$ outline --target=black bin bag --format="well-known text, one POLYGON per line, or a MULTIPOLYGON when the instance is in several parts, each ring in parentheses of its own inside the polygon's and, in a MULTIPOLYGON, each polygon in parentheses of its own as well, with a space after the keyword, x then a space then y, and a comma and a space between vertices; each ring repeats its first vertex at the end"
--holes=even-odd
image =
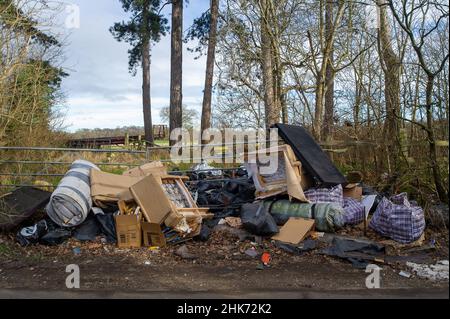
POLYGON ((271 236, 279 232, 277 225, 273 218, 269 213, 262 203, 256 203, 246 204, 242 205, 241 210, 241 218, 243 226, 246 230, 255 235, 262 236, 271 236))

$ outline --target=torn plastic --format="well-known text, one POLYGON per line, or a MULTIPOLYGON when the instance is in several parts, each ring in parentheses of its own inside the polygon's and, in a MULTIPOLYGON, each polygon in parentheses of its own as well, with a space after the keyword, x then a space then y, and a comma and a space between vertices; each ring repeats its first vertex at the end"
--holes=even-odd
POLYGON ((338 257, 347 260, 352 263, 353 267, 360 269, 365 269, 368 264, 375 262, 379 259, 380 260, 384 260, 385 254, 385 247, 376 243, 350 239, 338 238, 337 237, 333 239, 331 246, 326 248, 321 251, 322 254, 338 257))
POLYGON ((241 218, 243 227, 251 233, 256 235, 263 236, 271 236, 279 232, 277 225, 272 217, 262 203, 253 203, 251 204, 244 204, 241 209, 241 218))
POLYGON ((94 241, 99 234, 100 234, 100 230, 96 219, 94 215, 93 214, 89 214, 85 221, 82 224, 75 228, 73 236, 76 239, 80 241, 94 241))
POLYGON ((16 239, 18 243, 22 246, 27 246, 38 243, 40 238, 46 233, 47 233, 48 229, 47 222, 44 220, 42 220, 33 226, 22 228, 16 235, 16 239))
POLYGON ((218 177, 222 175, 223 174, 222 170, 218 170, 218 169, 214 167, 209 165, 204 159, 200 164, 195 165, 192 169, 194 172, 192 175, 193 179, 202 179, 208 176, 218 177))
POLYGON ((110 213, 98 213, 94 215, 96 219, 99 227, 100 232, 105 238, 108 243, 116 243, 117 241, 116 229, 115 226, 114 215, 110 213))
POLYGON ((44 235, 40 238, 39 243, 43 245, 54 246, 62 244, 72 236, 72 231, 66 228, 57 228, 51 231, 50 231, 44 235))
POLYGON ((310 239, 303 240, 300 244, 296 245, 291 244, 278 241, 275 241, 275 245, 279 248, 292 254, 299 255, 303 255, 303 254, 316 248, 318 243, 314 240, 310 239))

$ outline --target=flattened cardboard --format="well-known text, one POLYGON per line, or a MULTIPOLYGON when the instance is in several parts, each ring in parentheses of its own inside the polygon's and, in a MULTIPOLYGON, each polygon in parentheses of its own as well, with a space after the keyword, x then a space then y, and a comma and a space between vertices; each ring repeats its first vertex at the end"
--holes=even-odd
POLYGON ((157 161, 153 162, 151 162, 138 167, 133 168, 128 170, 123 173, 124 176, 139 177, 143 177, 147 176, 151 174, 155 176, 162 176, 167 175, 167 170, 161 162, 157 161))
POLYGON ((350 197, 359 201, 363 200, 362 199, 362 195, 363 191, 362 187, 354 185, 350 185, 354 187, 348 187, 343 188, 343 196, 346 197, 350 197))
POLYGON ((163 190, 161 184, 153 175, 150 175, 130 187, 130 191, 135 201, 140 207, 147 222, 153 223, 162 224, 172 210, 172 207, 170 202, 163 190))
POLYGON ((129 187, 143 179, 140 177, 135 177, 119 175, 104 172, 92 169, 90 174, 91 182, 91 195, 93 199, 96 204, 103 202, 115 202, 120 199, 119 196, 120 192, 128 191, 129 187))
POLYGON ((302 241, 309 235, 311 231, 314 231, 315 227, 315 222, 313 219, 295 218, 290 218, 285 225, 281 228, 279 233, 271 238, 285 243, 298 244, 302 241))
POLYGON ((117 215, 115 217, 117 238, 117 243, 118 247, 123 248, 137 247, 141 247, 141 243, 142 239, 141 234, 141 228, 140 215, 117 215))
POLYGON ((141 225, 142 229, 143 239, 144 246, 149 247, 165 247, 166 245, 166 241, 165 236, 161 229, 161 227, 159 224, 153 223, 142 222, 141 225))

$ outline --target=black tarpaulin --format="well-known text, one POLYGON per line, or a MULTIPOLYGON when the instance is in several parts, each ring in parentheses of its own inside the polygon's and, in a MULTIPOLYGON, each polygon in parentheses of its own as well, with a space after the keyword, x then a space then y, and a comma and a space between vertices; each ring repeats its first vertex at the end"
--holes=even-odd
POLYGON ((50 199, 51 193, 46 191, 35 188, 23 187, 25 188, 19 188, 11 193, 1 198, 0 199, 0 231, 9 231, 17 226, 24 221, 29 218, 46 205, 50 199))

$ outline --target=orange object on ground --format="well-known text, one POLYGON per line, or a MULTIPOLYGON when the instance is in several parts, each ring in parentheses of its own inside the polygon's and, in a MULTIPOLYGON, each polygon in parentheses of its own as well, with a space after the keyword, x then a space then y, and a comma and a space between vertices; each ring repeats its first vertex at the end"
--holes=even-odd
POLYGON ((263 266, 268 266, 270 263, 272 259, 271 255, 269 253, 265 252, 264 252, 261 257, 261 262, 265 265, 263 266))

